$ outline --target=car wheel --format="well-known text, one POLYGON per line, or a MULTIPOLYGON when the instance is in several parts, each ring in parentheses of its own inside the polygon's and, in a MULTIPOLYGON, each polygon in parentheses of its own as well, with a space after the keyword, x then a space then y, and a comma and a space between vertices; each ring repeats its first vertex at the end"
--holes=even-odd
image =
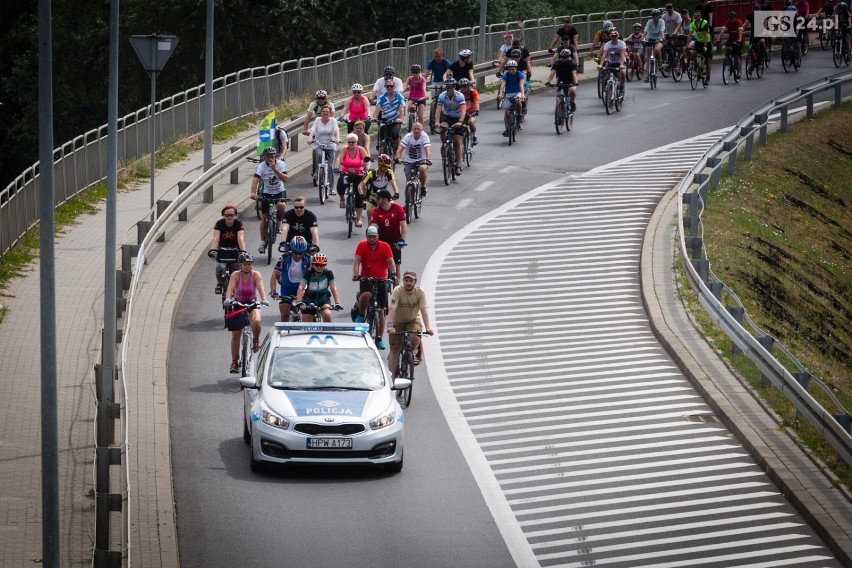
POLYGON ((386 464, 384 466, 385 471, 395 474, 401 472, 403 468, 404 456, 402 456, 398 462, 394 462, 386 464))
POLYGON ((243 420, 244 431, 243 432, 243 439, 246 444, 251 444, 251 435, 245 420, 245 417, 243 420))

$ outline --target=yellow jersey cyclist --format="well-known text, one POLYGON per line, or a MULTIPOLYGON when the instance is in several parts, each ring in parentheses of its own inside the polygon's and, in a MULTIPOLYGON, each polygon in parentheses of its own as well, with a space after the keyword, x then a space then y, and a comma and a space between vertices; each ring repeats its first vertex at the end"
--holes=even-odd
POLYGON ((702 19, 701 10, 695 10, 693 14, 693 19, 689 27, 689 32, 690 40, 687 49, 689 50, 690 56, 694 59, 697 52, 703 54, 705 58, 706 80, 709 83, 711 71, 712 53, 712 36, 709 27, 709 21, 702 19))
POLYGON ((391 157, 385 154, 381 154, 378 159, 378 164, 377 168, 369 171, 358 186, 359 193, 363 198, 366 206, 368 217, 377 203, 376 192, 381 189, 387 189, 392 192, 393 199, 398 199, 399 195, 393 170, 391 169, 392 161, 391 157))

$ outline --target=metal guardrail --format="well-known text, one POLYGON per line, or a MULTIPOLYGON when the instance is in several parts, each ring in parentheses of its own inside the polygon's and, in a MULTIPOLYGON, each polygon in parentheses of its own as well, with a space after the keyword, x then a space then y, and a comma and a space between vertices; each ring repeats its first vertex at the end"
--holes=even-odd
MULTIPOLYGON (((403 38, 392 38, 332 52, 328 54, 246 69, 215 79, 213 85, 214 124, 219 125, 233 119, 270 109, 291 98, 303 96, 319 88, 334 92, 343 92, 355 81, 374 80, 388 64, 407 70, 412 63, 422 63, 430 59, 434 49, 441 48, 451 60, 460 49, 478 45, 479 26, 432 32, 403 38)), ((77 137, 54 150, 55 188, 56 207, 106 177, 107 124, 77 137)), ((0 259, 24 234, 38 223, 39 164, 35 163, 0 192, 0 259)), ((157 121, 155 146, 203 132, 204 85, 200 85, 156 102, 153 118, 157 121)), ((149 155, 152 147, 148 138, 148 120, 152 119, 149 105, 118 119, 118 160, 123 163, 149 155)), ((635 19, 649 17, 650 10, 573 15, 569 17, 582 38, 590 39, 604 18, 622 26, 635 19)), ((525 43, 532 53, 543 51, 549 44, 556 30, 568 16, 557 16, 524 21, 525 43)), ((481 61, 491 60, 501 44, 503 31, 517 30, 515 21, 486 26, 486 54, 476 54, 481 61)))
POLYGON ((727 161, 729 174, 735 172, 738 153, 742 148, 744 160, 751 161, 755 134, 765 145, 770 114, 780 113, 780 131, 787 132, 790 105, 805 101, 807 118, 813 117, 814 95, 834 89, 834 108, 841 106, 842 87, 852 81, 852 72, 844 72, 808 83, 761 104, 737 123, 734 127, 709 149, 687 175, 677 190, 683 198, 678 201, 681 256, 690 262, 684 262, 685 272, 701 303, 732 341, 736 349, 742 351, 761 372, 761 380, 778 388, 794 406, 799 416, 805 417, 829 442, 844 463, 852 465, 852 417, 826 385, 814 376, 779 342, 756 325, 747 314, 737 295, 713 274, 705 251, 701 218, 710 190, 719 186, 722 164, 727 161), (823 391, 835 406, 835 413, 827 410, 806 390, 811 385, 823 391), (775 348, 799 371, 791 373, 772 353, 775 348), (722 303, 723 294, 735 304, 729 307, 722 303), (746 323, 752 332, 744 328, 746 323))

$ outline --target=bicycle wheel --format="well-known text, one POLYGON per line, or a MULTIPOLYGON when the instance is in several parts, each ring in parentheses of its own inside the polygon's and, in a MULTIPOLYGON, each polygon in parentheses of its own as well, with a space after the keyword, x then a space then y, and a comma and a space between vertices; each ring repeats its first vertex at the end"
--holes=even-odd
POLYGON ((413 219, 412 215, 413 213, 415 186, 414 182, 410 181, 406 184, 405 190, 404 207, 407 222, 410 223, 413 219))
POLYGON ((688 68, 688 74, 692 90, 696 90, 698 83, 699 79, 695 63, 691 62, 688 68))
POLYGON ((805 32, 802 43, 801 49, 802 55, 806 55, 808 53, 809 47, 809 33, 805 32))
POLYGON ((644 67, 639 59, 637 58, 635 73, 637 81, 641 81, 644 75, 644 67))
POLYGON ((520 112, 516 110, 513 116, 512 126, 513 126, 512 130, 510 133, 511 139, 513 143, 516 141, 516 137, 517 133, 521 128, 521 117, 520 112))
POLYGON ((635 69, 634 61, 632 57, 628 56, 627 71, 627 80, 628 82, 632 81, 632 78, 631 78, 634 73, 635 69))
POLYGON ((562 130, 564 125, 563 108, 563 104, 560 97, 557 97, 556 102, 554 114, 555 126, 556 131, 557 135, 561 135, 562 130))
POLYGON ((449 185, 450 179, 451 178, 450 171, 450 165, 447 160, 446 151, 442 151, 441 154, 442 165, 443 175, 445 185, 449 185))
POLYGON ((729 57, 726 57, 723 62, 722 75, 723 84, 728 85, 733 78, 733 67, 729 57))
POLYGON ((415 184, 414 191, 415 191, 414 195, 413 210, 415 219, 419 219, 421 217, 422 207, 422 197, 421 192, 422 188, 419 183, 415 184))
POLYGON ((354 222, 355 216, 354 199, 351 193, 347 191, 346 201, 346 205, 345 214, 348 226, 348 238, 351 238, 354 222))
POLYGON ((624 92, 625 86, 621 85, 616 88, 616 93, 614 102, 616 112, 620 112, 623 104, 624 98, 624 92))
POLYGON ((599 99, 603 99, 603 96, 605 89, 606 80, 604 70, 600 68, 599 72, 597 84, 598 95, 599 99))
POLYGON ((456 178, 456 173, 457 165, 455 161, 456 155, 454 144, 454 136, 451 131, 446 147, 447 159, 450 166, 450 175, 453 182, 456 178))
POLYGON ((471 135, 469 129, 465 127, 465 133, 463 137, 463 149, 462 156, 465 164, 469 169, 470 165, 472 156, 471 135))
POLYGON ((613 84, 608 81, 604 94, 604 105, 607 115, 611 114, 613 105, 614 91, 613 84))
POLYGON ((570 111, 569 111, 567 116, 565 119, 565 123, 566 131, 571 131, 573 128, 574 112, 570 111))
POLYGON ((672 78, 675 82, 679 82, 683 75, 684 67, 682 58, 678 58, 678 54, 675 53, 675 60, 672 65, 672 78))
POLYGON ((250 358, 251 357, 250 334, 246 334, 242 334, 240 356, 240 371, 241 377, 247 377, 250 358))
POLYGON ((506 116, 504 120, 508 139, 509 146, 513 145, 512 144, 513 125, 514 113, 510 111, 506 116))
POLYGON ((260 200, 255 200, 255 210, 258 221, 262 219, 262 212, 260 200))
POLYGON ((657 83, 657 71, 656 60, 652 58, 649 65, 649 83, 652 90, 656 89, 657 83))
POLYGON ((800 69, 802 60, 801 55, 797 54, 795 54, 793 58, 793 67, 796 72, 800 69))
POLYGON ((842 57, 841 46, 840 40, 835 39, 832 52, 833 62, 836 68, 840 67, 842 57))
POLYGON ((269 215, 267 221, 266 239, 267 243, 266 251, 267 257, 267 265, 270 265, 272 260, 274 246, 277 240, 277 225, 278 225, 276 216, 272 215, 269 215))
POLYGON ((819 33, 820 46, 823 51, 830 45, 830 43, 827 36, 822 32, 819 33))
POLYGON ((412 386, 405 389, 396 391, 396 397, 398 402, 402 408, 406 408, 410 405, 413 383, 413 364, 411 358, 411 353, 406 348, 400 355, 400 361, 397 378, 404 378, 412 380, 412 386))
POLYGON ((783 70, 787 73, 792 67, 792 58, 789 52, 788 45, 782 45, 782 50, 781 57, 783 70))
MULTIPOLYGON (((415 121, 415 114, 411 111, 408 116, 408 132, 411 132, 413 128, 413 124, 415 121)), ((415 111, 416 113, 416 108, 415 111)))
POLYGON ((672 67, 672 63, 673 59, 670 50, 666 48, 662 50, 661 55, 661 59, 658 71, 663 78, 667 78, 669 74, 672 67))
POLYGON ((318 171, 318 188, 320 204, 325 204, 326 194, 325 189, 327 177, 326 164, 320 164, 318 171))

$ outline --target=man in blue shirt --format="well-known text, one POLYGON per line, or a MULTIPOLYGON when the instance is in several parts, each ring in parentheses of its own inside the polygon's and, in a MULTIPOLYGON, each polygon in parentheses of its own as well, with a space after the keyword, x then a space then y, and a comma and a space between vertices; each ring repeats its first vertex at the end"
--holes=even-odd
MULTIPOLYGON (((518 62, 510 59, 506 64, 506 71, 501 78, 498 94, 498 98, 502 99, 502 106, 504 109, 504 123, 508 122, 509 111, 514 105, 522 121, 523 117, 521 113, 522 109, 522 102, 525 97, 525 77, 523 73, 518 70, 518 62)), ((503 137, 509 137, 508 129, 503 132, 503 137)))
POLYGON ((386 92, 379 97, 376 105, 373 111, 373 119, 378 122, 378 116, 381 111, 382 121, 387 124, 380 124, 379 141, 384 137, 384 129, 390 129, 388 132, 392 140, 394 154, 398 147, 400 136, 400 131, 406 109, 405 101, 402 95, 397 92, 395 83, 391 80, 386 80, 385 85, 386 92))
POLYGON ((444 82, 445 91, 439 97, 437 103, 437 112, 440 117, 442 148, 446 138, 446 131, 451 127, 455 139, 456 167, 456 176, 461 173, 463 123, 466 112, 466 100, 463 94, 456 90, 456 81, 451 78, 444 82))

